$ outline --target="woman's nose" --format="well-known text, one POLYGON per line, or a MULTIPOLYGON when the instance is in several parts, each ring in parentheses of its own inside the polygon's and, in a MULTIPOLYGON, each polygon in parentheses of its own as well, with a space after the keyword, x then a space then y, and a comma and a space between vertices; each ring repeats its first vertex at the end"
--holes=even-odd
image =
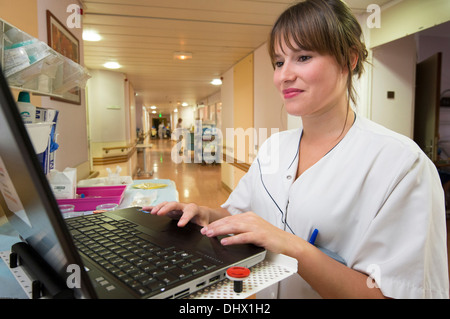
POLYGON ((281 79, 283 82, 287 82, 295 80, 296 76, 292 69, 293 68, 290 68, 288 64, 284 64, 281 69, 281 79))

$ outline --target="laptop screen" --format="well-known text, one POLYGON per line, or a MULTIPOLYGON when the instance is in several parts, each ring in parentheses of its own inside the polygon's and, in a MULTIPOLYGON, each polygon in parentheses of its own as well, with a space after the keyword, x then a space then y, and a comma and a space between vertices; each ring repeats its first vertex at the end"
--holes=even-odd
MULTIPOLYGON (((35 154, 34 148, 3 73, 0 71, 0 203, 10 223, 19 233, 23 241, 29 244, 51 267, 63 280, 70 275, 72 267, 68 268, 69 264, 83 265, 72 241, 47 180, 35 154)), ((80 274, 81 289, 75 289, 75 296, 80 297, 94 297, 95 293, 85 272, 82 268, 80 274)))

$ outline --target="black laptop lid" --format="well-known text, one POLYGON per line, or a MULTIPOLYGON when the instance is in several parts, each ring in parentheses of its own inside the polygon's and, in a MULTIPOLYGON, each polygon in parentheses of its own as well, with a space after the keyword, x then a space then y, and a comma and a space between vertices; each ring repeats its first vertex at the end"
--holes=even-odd
POLYGON ((95 297, 94 290, 83 269, 80 257, 76 250, 44 173, 37 159, 34 149, 7 82, 2 72, 0 72, 0 203, 10 223, 19 233, 22 239, 28 243, 53 269, 63 280, 73 273, 68 266, 72 264, 80 265, 81 271, 81 288, 76 290, 76 296, 95 297))

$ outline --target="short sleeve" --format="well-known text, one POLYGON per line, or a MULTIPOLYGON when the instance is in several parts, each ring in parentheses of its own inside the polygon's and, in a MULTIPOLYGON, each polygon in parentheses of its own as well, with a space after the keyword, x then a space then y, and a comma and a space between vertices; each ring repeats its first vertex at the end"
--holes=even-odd
POLYGON ((354 262, 349 266, 370 276, 374 279, 384 295, 393 298, 449 298, 449 286, 446 231, 445 205, 442 187, 435 167, 424 154, 420 154, 400 175, 383 205, 369 226, 362 241, 357 245, 354 262))

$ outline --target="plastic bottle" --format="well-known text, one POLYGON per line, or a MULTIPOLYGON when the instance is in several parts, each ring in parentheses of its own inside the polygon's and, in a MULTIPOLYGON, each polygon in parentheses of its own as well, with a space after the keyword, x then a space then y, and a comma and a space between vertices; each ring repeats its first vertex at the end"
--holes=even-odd
POLYGON ((36 122, 35 121, 36 115, 36 107, 31 104, 30 101, 30 96, 29 92, 23 91, 19 93, 18 101, 17 103, 23 122, 27 124, 36 122))

